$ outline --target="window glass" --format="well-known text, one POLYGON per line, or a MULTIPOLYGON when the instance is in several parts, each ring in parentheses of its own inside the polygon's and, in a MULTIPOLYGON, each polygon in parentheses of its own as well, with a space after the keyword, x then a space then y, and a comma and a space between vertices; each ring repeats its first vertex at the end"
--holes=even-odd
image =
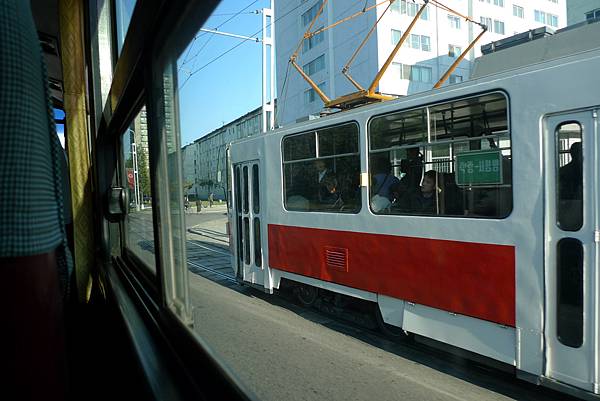
POLYGON ((557 168, 557 224, 562 230, 569 231, 577 231, 582 227, 583 221, 583 182, 582 129, 580 124, 576 122, 567 122, 560 125, 556 130, 557 152, 556 158, 557 168))
POLYGON ((583 261, 584 263, 583 246, 579 240, 572 238, 562 238, 557 245, 557 275, 556 279, 557 287, 557 336, 560 342, 568 346, 576 348, 580 347, 583 343, 584 312, 583 307, 583 261))
POLYGON ((243 182, 243 211, 246 215, 249 211, 249 186, 248 167, 244 165, 243 170, 242 178, 243 182))
POLYGON ((256 217, 254 219, 254 252, 255 264, 258 268, 262 266, 262 259, 261 240, 260 219, 256 217))
POLYGON ((116 19, 116 23, 118 54, 120 55, 122 48, 126 35, 136 3, 136 0, 116 0, 115 3, 116 19))
POLYGON ((506 98, 500 94, 491 94, 451 102, 420 109, 381 116, 372 119, 369 125, 369 144, 370 204, 372 212, 380 214, 408 214, 483 217, 503 218, 512 210, 512 187, 510 138, 508 128, 508 114, 506 98))
POLYGON ((284 156, 284 161, 300 160, 312 158, 316 157, 316 149, 315 132, 287 137, 283 140, 284 156))
POLYGON ((260 213, 260 203, 259 172, 259 168, 256 164, 252 166, 252 174, 253 182, 252 186, 253 204, 253 211, 256 215, 260 213))
POLYGON ((138 114, 127 130, 122 134, 123 170, 124 181, 128 192, 129 204, 129 211, 125 224, 126 230, 125 241, 126 247, 138 257, 152 272, 156 272, 154 230, 152 208, 153 202, 152 197, 148 151, 148 128, 146 122, 146 111, 145 106, 138 114))
POLYGON ((334 127, 321 129, 316 131, 284 138, 283 142, 284 178, 285 206, 288 210, 297 211, 321 211, 347 213, 356 213, 360 208, 360 156, 358 150, 359 137, 357 124, 352 123, 334 127), (293 152, 294 148, 287 143, 302 143, 306 148, 314 150, 310 159, 306 157, 307 153, 303 153, 301 158, 294 158, 286 152, 293 152), (318 155, 316 151, 318 141, 318 155))

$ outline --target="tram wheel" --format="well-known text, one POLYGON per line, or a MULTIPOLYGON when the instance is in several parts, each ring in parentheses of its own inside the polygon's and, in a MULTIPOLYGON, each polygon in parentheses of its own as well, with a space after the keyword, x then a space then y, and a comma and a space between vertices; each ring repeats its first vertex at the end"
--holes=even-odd
POLYGON ((401 328, 387 323, 384 320, 380 310, 379 305, 375 303, 374 309, 375 319, 380 330, 385 336, 390 338, 397 339, 409 339, 409 334, 401 328))
POLYGON ((304 284, 298 284, 295 290, 296 296, 298 300, 303 306, 308 307, 313 306, 319 296, 319 291, 316 287, 304 284))

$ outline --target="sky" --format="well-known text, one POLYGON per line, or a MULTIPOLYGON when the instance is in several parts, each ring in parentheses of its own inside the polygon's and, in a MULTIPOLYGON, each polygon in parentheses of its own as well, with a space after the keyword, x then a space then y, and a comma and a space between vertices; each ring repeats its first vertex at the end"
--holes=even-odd
MULTIPOLYGON (((246 40, 208 33, 199 32, 179 58, 179 93, 182 145, 186 145, 258 107, 262 105, 262 43, 251 40, 246 40), (216 59, 236 45, 240 45, 221 57, 216 59)), ((262 37, 262 15, 254 12, 269 6, 270 0, 223 0, 206 22, 203 27, 245 36, 262 37), (239 15, 234 17, 234 14, 241 11, 239 15)))

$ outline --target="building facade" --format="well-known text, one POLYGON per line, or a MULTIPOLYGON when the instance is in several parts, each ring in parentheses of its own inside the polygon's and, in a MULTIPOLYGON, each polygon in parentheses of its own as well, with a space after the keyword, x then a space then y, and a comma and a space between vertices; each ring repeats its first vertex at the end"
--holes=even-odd
POLYGON ((262 110, 260 107, 213 131, 182 148, 183 174, 185 193, 191 199, 207 199, 210 193, 214 193, 214 199, 226 200, 227 176, 227 163, 226 146, 231 142, 238 139, 259 134, 262 129, 262 110))
MULTIPOLYGON (((419 9, 423 0, 395 0, 382 18, 387 3, 382 4, 360 16, 316 35, 301 44, 297 62, 330 99, 351 93, 357 90, 341 72, 343 68, 376 21, 381 18, 375 30, 350 67, 349 72, 362 87, 368 87, 419 9)), ((401 96, 431 89, 449 67, 481 31, 481 27, 447 11, 429 4, 379 83, 378 92, 401 96)), ((518 33, 545 25, 557 29, 567 25, 566 0, 442 0, 443 4, 459 13, 487 26, 488 30, 449 78, 446 85, 469 79, 473 59, 479 56, 481 45, 518 33)), ((277 52, 276 56, 278 97, 280 109, 278 125, 284 125, 306 119, 322 110, 323 104, 318 95, 288 62, 324 0, 279 0, 275 11, 277 52)), ((351 2, 329 0, 313 27, 314 31, 382 2, 373 0, 351 2)))
POLYGON ((567 21, 568 25, 579 23, 584 21, 597 18, 600 19, 600 0, 567 0, 567 21))

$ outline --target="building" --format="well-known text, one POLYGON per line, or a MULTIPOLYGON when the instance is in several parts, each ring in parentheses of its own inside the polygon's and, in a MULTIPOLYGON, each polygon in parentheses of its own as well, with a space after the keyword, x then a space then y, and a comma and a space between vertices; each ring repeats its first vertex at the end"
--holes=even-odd
POLYGON ((227 177, 227 165, 226 148, 227 144, 235 140, 258 134, 262 131, 262 109, 259 107, 229 123, 203 136, 192 143, 183 147, 182 152, 184 185, 186 193, 191 199, 197 198, 206 199, 210 193, 214 193, 215 199, 226 199, 227 177))
MULTIPOLYGON (((481 27, 447 11, 429 4, 380 82, 378 92, 401 96, 431 89, 457 57, 481 31, 481 27)), ((440 0, 446 6, 487 26, 488 30, 449 78, 447 84, 457 83, 469 78, 473 58, 480 56, 479 46, 521 32, 545 25, 555 29, 566 26, 566 0, 440 0)), ((288 62, 314 17, 323 4, 323 0, 279 0, 275 11, 278 24, 276 31, 277 53, 276 57, 278 97, 281 109, 278 124, 283 125, 318 115, 324 105, 318 95, 288 62)), ((331 100, 358 90, 340 72, 387 6, 383 4, 355 18, 305 40, 300 48, 297 62, 331 100)), ((371 37, 351 65, 349 72, 361 86, 368 87, 420 7, 422 0, 395 0, 381 19, 371 37)), ((378 0, 356 1, 352 2, 329 0, 313 27, 314 31, 375 5, 378 0)))
POLYGON ((600 18, 600 1, 596 0, 567 0, 567 21, 568 25, 579 23, 584 21, 596 18, 600 18))

